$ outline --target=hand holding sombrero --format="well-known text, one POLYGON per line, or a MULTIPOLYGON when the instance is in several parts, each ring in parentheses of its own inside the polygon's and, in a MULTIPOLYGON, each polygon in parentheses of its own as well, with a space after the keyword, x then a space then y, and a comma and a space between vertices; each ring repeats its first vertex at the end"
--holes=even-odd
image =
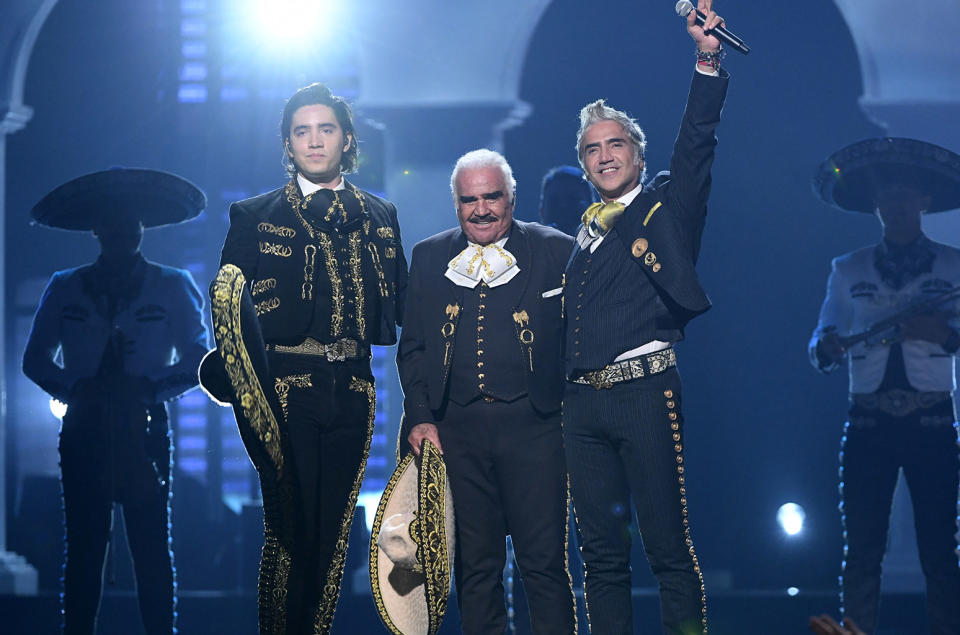
POLYGON ((836 151, 819 166, 812 183, 814 193, 825 203, 842 210, 873 214, 876 207, 876 195, 881 186, 893 184, 906 185, 929 196, 931 201, 926 213, 934 213, 960 208, 960 155, 934 144, 913 139, 888 137, 863 140, 836 151))

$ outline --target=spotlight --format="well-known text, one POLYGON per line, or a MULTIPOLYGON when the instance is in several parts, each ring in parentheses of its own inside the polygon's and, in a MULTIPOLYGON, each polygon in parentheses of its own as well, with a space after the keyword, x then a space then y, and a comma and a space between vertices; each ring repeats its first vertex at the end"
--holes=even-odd
POLYGON ((333 17, 330 13, 329 3, 323 0, 248 0, 250 26, 257 33, 262 44, 270 48, 287 48, 304 44, 331 27, 330 23, 333 17))
POLYGON ((786 592, 788 596, 793 597, 797 596, 799 593, 799 589, 796 587, 789 587, 786 592))
POLYGON ((58 419, 62 419, 65 414, 67 410, 67 405, 53 398, 51 398, 49 402, 49 406, 52 413, 58 419))
POLYGON ((790 502, 781 506, 777 512, 777 520, 781 528, 787 535, 792 536, 799 534, 802 530, 805 517, 805 511, 801 506, 795 503, 790 502))

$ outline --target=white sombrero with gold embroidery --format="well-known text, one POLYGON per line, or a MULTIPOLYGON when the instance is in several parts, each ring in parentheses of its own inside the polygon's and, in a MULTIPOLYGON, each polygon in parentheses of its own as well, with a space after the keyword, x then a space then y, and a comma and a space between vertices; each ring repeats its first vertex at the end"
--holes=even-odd
POLYGON ((424 441, 420 459, 409 454, 400 462, 388 483, 378 506, 372 530, 369 567, 373 596, 381 618, 388 629, 398 635, 432 635, 437 632, 445 614, 451 585, 454 551, 454 513, 452 496, 443 459, 436 447, 428 441, 424 441))

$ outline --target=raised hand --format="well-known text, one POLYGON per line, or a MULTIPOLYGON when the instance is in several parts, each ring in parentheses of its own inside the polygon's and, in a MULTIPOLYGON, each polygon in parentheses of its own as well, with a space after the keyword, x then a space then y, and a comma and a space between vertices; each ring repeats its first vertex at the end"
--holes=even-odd
POLYGON ((698 49, 705 52, 717 52, 721 47, 721 42, 715 35, 705 33, 718 26, 725 25, 723 19, 716 14, 712 8, 712 0, 698 0, 697 9, 706 16, 703 26, 696 25, 696 11, 691 11, 687 16, 687 29, 692 38, 696 41, 698 49))

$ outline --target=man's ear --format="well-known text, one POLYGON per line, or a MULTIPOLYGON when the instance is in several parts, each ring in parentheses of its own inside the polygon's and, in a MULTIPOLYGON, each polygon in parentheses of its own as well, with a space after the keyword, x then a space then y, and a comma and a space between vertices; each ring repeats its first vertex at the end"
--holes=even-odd
POLYGON ((293 154, 291 149, 290 147, 289 138, 286 138, 284 142, 285 151, 290 158, 293 158, 293 154))
POLYGON ((348 133, 347 135, 346 133, 346 140, 343 148, 343 152, 344 152, 348 151, 351 146, 353 142, 353 135, 348 133))

